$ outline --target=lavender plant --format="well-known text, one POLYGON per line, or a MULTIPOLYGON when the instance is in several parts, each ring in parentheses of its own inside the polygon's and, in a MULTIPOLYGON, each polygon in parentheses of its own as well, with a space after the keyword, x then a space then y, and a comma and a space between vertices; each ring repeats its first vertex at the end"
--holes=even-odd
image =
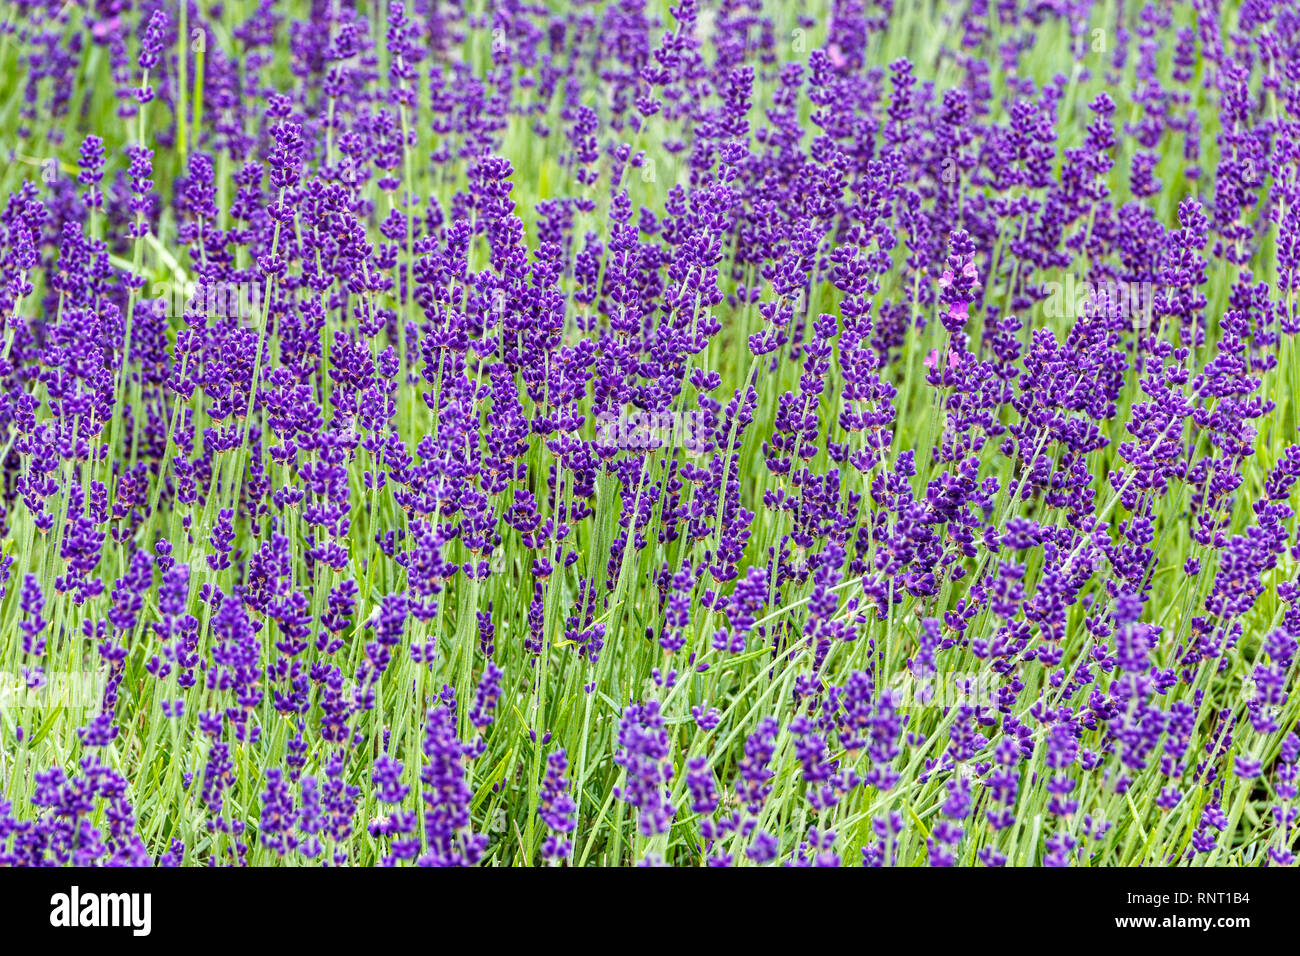
POLYGON ((0 317, 0 662, 0 863, 18 865, 627 865, 1108 866, 1293 865, 1298 842, 1296 649, 1300 631, 1300 7, 1260 0, 902 3, 885 0, 572 0, 563 4, 429 0, 10 0, 0 34, 0 317))

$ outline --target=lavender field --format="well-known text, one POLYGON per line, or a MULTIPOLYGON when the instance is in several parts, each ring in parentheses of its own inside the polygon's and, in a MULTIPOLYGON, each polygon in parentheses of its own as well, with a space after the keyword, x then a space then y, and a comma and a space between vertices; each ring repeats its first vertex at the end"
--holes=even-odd
POLYGON ((1300 3, 1283 0, 8 0, 0 18, 0 864, 18 866, 1293 866, 1300 851, 1297 657, 1300 617, 1300 3))

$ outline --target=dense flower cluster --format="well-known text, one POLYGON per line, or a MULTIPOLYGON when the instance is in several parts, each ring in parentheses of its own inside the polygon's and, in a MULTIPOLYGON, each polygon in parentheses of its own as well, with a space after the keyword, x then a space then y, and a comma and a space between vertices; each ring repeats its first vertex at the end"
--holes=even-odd
POLYGON ((888 0, 577 0, 194 3, 190 0, 18 1, 4 23, 0 272, 0 620, 0 864, 209 865, 1294 865, 1300 843, 1296 674, 1300 631, 1300 7, 1290 2, 1187 0, 895 4, 888 0))

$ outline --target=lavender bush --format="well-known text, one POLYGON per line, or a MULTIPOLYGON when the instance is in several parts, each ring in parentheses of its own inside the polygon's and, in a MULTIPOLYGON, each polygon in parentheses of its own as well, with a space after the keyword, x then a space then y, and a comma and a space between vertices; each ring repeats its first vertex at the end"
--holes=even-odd
POLYGON ((2 511, 0 862, 19 865, 1293 865, 1298 840, 1296 651, 1300 628, 1300 7, 1291 2, 610 0, 14 1, 0 45, 2 511))

